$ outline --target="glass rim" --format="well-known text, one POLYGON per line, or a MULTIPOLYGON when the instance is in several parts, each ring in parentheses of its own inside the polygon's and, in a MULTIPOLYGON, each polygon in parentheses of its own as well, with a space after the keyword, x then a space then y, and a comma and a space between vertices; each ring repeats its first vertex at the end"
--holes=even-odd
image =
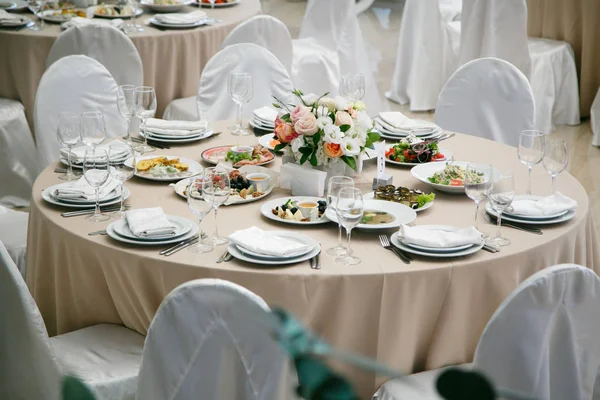
POLYGON ((152 92, 156 90, 152 87, 148 86, 136 86, 134 89, 135 92, 152 92))
POLYGON ((100 111, 86 111, 81 113, 81 117, 102 117, 105 115, 100 111))
POLYGON ((521 135, 532 136, 542 136, 546 135, 542 132, 538 130, 530 129, 525 130, 521 131, 521 135))
POLYGON ((357 193, 358 192, 362 197, 362 191, 358 188, 354 186, 348 186, 346 187, 342 187, 338 192, 338 196, 336 197, 341 197, 340 195, 342 191, 357 193))
POLYGON ((234 71, 236 70, 229 72, 229 76, 251 76, 251 74, 247 72, 241 71, 234 71))

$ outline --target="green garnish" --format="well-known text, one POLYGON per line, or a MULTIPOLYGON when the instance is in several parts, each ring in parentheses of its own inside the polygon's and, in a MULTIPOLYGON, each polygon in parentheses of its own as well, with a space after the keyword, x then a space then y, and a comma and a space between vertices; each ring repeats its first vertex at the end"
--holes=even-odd
POLYGON ((253 158, 251 154, 247 153, 234 153, 232 150, 228 151, 225 160, 230 162, 231 160, 232 164, 236 164, 241 161, 244 160, 252 160, 253 158))
POLYGON ((433 201, 435 197, 435 194, 433 193, 429 193, 431 194, 421 194, 417 196, 416 200, 418 204, 418 208, 420 208, 424 206, 425 204, 433 201))

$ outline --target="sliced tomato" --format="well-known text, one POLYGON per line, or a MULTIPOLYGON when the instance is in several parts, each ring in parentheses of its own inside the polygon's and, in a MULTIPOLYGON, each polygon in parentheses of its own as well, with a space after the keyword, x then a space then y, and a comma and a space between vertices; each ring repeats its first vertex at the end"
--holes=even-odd
POLYGON ((405 158, 408 159, 410 159, 411 155, 410 157, 410 153, 408 149, 403 151, 405 152, 403 153, 405 158))
POLYGON ((452 179, 450 183, 450 186, 463 186, 463 181, 460 179, 452 179))
POLYGON ((446 157, 442 154, 442 153, 438 153, 433 156, 437 159, 442 159, 446 157))
POLYGON ((389 158, 390 156, 390 155, 394 154, 395 150, 392 148, 388 149, 385 153, 385 156, 389 158))

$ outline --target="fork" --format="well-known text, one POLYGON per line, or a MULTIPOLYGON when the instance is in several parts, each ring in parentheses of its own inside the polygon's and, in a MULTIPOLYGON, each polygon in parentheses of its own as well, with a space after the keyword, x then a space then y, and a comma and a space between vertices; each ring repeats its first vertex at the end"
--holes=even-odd
POLYGON ((378 236, 381 244, 385 249, 390 250, 395 254, 406 264, 410 264, 410 260, 409 258, 390 243, 388 237, 383 234, 378 236))
MULTIPOLYGON (((522 225, 517 223, 515 223, 508 221, 502 220, 501 223, 502 226, 510 227, 514 229, 520 230, 536 234, 541 235, 543 234, 542 230, 538 228, 526 225, 522 225)), ((485 212, 483 215, 485 219, 489 222, 493 224, 497 224, 497 219, 495 220, 489 215, 485 212)))

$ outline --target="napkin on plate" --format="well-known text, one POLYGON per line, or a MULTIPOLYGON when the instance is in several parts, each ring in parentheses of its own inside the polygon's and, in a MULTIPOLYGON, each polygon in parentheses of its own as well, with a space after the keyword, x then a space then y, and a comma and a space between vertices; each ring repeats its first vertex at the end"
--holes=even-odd
MULTIPOLYGON (((81 164, 84 160, 85 152, 92 148, 84 145, 71 148, 71 161, 76 164, 81 164)), ((126 144, 118 140, 115 140, 108 143, 97 145, 96 148, 98 150, 104 150, 108 153, 111 145, 118 144, 126 144)), ((68 155, 68 149, 64 148, 61 148, 61 155, 66 159, 68 155)), ((129 153, 127 151, 124 147, 123 152, 123 156, 129 153)))
POLYGON ((119 18, 107 20, 86 18, 76 16, 67 21, 63 22, 61 25, 61 29, 65 30, 74 26, 93 25, 105 26, 107 25, 112 26, 117 29, 122 29, 124 24, 124 20, 119 18))
MULTIPOLYGON (((77 181, 65 183, 57 186, 52 195, 55 199, 62 200, 76 199, 92 201, 96 199, 95 192, 95 188, 90 185, 84 177, 80 177, 77 181)), ((109 176, 106 182, 100 188, 99 197, 101 201, 117 188, 120 186, 120 182, 109 176)))
POLYGON ((550 196, 537 200, 514 200, 511 205, 513 210, 509 213, 512 215, 533 216, 541 216, 554 215, 566 211, 574 210, 579 205, 576 201, 558 192, 550 196))
POLYGON ((188 13, 179 13, 157 14, 153 17, 160 22, 167 24, 171 24, 178 25, 183 24, 183 25, 196 23, 202 20, 207 18, 207 14, 203 11, 198 10, 188 13))
POLYGON ((160 236, 174 234, 177 228, 168 220, 161 207, 156 207, 152 208, 129 210, 126 213, 126 217, 129 228, 135 236, 142 237, 147 237, 160 236))
POLYGON ((268 123, 274 126, 274 122, 278 115, 278 112, 270 107, 266 106, 260 108, 253 111, 253 113, 257 118, 263 122, 268 123))
POLYGON ((379 115, 380 119, 386 124, 390 126, 386 128, 393 129, 401 130, 420 131, 418 130, 428 131, 436 128, 437 126, 431 122, 411 119, 400 112, 380 112, 379 115))
POLYGON ((482 240, 482 235, 475 227, 471 227, 450 231, 427 229, 419 227, 412 227, 405 225, 401 225, 400 230, 400 234, 403 242, 427 247, 440 248, 447 248, 470 244, 480 244, 482 240))
POLYGON ((4 25, 8 25, 19 24, 22 22, 24 17, 18 14, 13 14, 1 9, 0 10, 0 24, 4 25))
POLYGON ((311 250, 312 246, 301 243, 281 236, 272 235, 254 226, 249 228, 235 232, 229 236, 231 242, 256 253, 267 255, 283 257, 291 257, 295 255, 299 255, 311 250))
POLYGON ((146 121, 145 129, 150 132, 166 135, 181 136, 186 135, 200 134, 206 131, 206 121, 188 121, 166 120, 151 118, 146 121))
POLYGON ((306 196, 323 197, 325 187, 325 183, 327 176, 327 172, 301 166, 295 163, 289 162, 280 166, 280 187, 284 189, 291 189, 293 196, 306 196))

